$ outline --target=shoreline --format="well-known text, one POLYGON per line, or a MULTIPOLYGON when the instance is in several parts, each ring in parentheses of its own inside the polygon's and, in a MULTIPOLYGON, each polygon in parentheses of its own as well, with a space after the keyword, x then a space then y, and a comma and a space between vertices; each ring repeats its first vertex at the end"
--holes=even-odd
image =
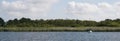
POLYGON ((0 32, 88 32, 88 29, 90 29, 94 32, 120 32, 120 27, 0 27, 0 32))

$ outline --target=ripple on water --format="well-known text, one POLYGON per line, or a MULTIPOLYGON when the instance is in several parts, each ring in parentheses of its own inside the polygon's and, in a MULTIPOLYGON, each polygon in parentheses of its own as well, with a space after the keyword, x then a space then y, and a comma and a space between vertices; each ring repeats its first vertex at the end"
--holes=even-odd
POLYGON ((118 36, 120 36, 120 32, 95 32, 91 33, 83 32, 0 32, 0 41, 120 41, 120 37, 118 36))

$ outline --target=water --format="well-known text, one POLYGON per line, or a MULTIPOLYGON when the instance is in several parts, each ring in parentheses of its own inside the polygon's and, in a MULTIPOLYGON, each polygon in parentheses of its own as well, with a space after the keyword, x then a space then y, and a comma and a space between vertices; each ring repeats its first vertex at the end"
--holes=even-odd
POLYGON ((95 32, 91 33, 85 32, 0 32, 0 41, 120 41, 120 32, 95 32))

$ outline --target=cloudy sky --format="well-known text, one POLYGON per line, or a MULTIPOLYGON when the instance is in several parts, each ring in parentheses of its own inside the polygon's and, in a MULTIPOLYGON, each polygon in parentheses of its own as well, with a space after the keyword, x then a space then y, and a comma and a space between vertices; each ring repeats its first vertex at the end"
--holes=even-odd
POLYGON ((17 18, 26 17, 26 18, 37 19, 73 19, 88 20, 93 20, 98 21, 106 19, 113 19, 120 18, 120 1, 118 0, 0 0, 0 17, 1 17, 6 20, 17 18))

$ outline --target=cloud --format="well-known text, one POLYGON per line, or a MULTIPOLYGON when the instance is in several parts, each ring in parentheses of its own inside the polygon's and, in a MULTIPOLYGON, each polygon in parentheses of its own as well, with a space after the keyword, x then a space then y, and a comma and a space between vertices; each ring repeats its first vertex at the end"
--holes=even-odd
POLYGON ((68 3, 67 13, 72 14, 82 19, 87 19, 98 20, 96 21, 101 20, 103 20, 108 18, 111 19, 120 18, 120 15, 119 17, 120 13, 120 2, 117 2, 112 4, 105 2, 98 3, 96 4, 88 3, 84 3, 80 2, 82 3, 78 2, 72 1, 68 3))
POLYGON ((5 14, 9 16, 12 16, 12 18, 27 17, 36 19, 35 18, 41 17, 39 16, 44 16, 46 13, 50 11, 53 4, 59 1, 57 0, 14 0, 10 1, 6 0, 3 0, 0 4, 0 15, 5 15, 5 14))

